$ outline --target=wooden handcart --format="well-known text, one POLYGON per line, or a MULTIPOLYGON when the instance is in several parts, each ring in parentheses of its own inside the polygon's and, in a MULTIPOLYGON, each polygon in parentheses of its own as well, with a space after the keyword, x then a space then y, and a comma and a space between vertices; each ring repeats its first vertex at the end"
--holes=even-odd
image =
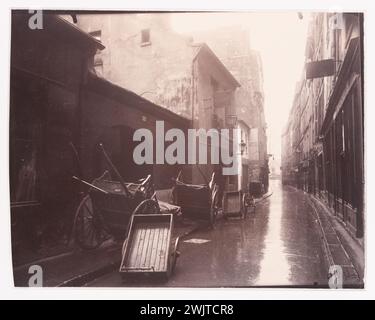
POLYGON ((151 176, 149 175, 145 178, 140 180, 135 183, 124 182, 121 176, 109 158, 102 145, 101 146, 103 153, 108 163, 117 176, 118 181, 113 181, 107 171, 101 176, 90 183, 76 177, 73 178, 88 186, 88 190, 83 197, 76 211, 73 229, 73 233, 76 243, 84 249, 93 249, 98 247, 106 240, 113 236, 119 235, 123 236, 128 228, 131 216, 135 208, 141 203, 148 199, 154 198, 152 201, 146 201, 147 205, 141 207, 146 211, 150 213, 159 213, 160 209, 156 200, 151 176))
POLYGON ((137 279, 140 276, 147 276, 164 280, 168 280, 174 269, 179 255, 178 248, 180 238, 176 238, 172 243, 173 219, 173 214, 138 214, 135 212, 132 217, 129 232, 127 239, 124 243, 122 259, 119 271, 124 281, 137 279))
MULTIPOLYGON (((102 176, 94 180, 91 184, 92 185, 81 201, 76 211, 74 223, 74 235, 76 243, 84 249, 92 249, 96 248, 106 240, 113 236, 123 236, 128 227, 132 212, 142 202, 147 199, 151 199, 153 194, 153 188, 151 182, 151 175, 136 183, 126 183, 127 188, 129 195, 125 194, 124 189, 119 182, 110 179, 108 172, 105 172, 102 176)), ((152 212, 158 213, 157 201, 155 199, 152 212)))
POLYGON ((224 193, 224 201, 223 214, 225 218, 231 217, 235 217, 246 218, 247 213, 252 209, 255 210, 254 198, 247 192, 244 192, 240 190, 238 191, 229 191, 224 193))
POLYGON ((172 189, 173 203, 181 208, 183 216, 195 219, 202 219, 207 221, 212 228, 215 223, 219 210, 221 208, 220 193, 219 195, 220 188, 219 184, 215 182, 215 173, 212 174, 211 179, 208 183, 196 185, 194 184, 188 184, 182 181, 182 172, 181 170, 175 180, 175 184, 172 189))

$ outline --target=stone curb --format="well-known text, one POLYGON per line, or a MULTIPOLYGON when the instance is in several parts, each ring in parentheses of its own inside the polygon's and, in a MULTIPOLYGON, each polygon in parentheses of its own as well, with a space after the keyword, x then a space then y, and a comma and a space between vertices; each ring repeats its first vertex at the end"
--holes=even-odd
POLYGON ((309 195, 311 200, 320 208, 324 210, 325 213, 328 217, 342 244, 349 255, 351 260, 359 275, 363 280, 365 267, 364 261, 365 261, 364 249, 360 242, 356 239, 348 232, 343 224, 337 218, 333 216, 329 208, 319 199, 312 195, 309 195))

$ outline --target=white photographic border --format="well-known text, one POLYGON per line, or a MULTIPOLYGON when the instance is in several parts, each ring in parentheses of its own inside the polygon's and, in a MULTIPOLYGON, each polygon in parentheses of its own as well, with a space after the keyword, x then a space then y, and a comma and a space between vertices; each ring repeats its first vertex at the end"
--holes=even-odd
POLYGON ((371 299, 375 298, 375 266, 374 262, 375 232, 370 231, 375 225, 375 200, 371 195, 375 192, 375 182, 374 167, 375 159, 371 141, 375 134, 375 127, 370 124, 375 119, 374 112, 374 78, 375 70, 373 57, 375 57, 374 47, 375 13, 371 5, 374 1, 357 0, 353 1, 313 0, 304 1, 298 0, 260 0, 246 1, 200 0, 136 1, 92 0, 88 2, 83 0, 29 1, 16 1, 1 0, 0 5, 0 25, 2 32, 2 46, 0 64, 1 87, 0 130, 0 148, 1 152, 0 163, 0 299, 147 299, 244 299, 248 300, 257 299, 371 299), (13 286, 13 277, 11 253, 10 219, 9 178, 9 125, 10 53, 10 9, 61 9, 124 10, 171 10, 186 11, 190 10, 251 11, 357 11, 364 12, 364 36, 365 130, 366 209, 365 213, 366 257, 365 289, 346 289, 342 290, 318 289, 295 289, 215 288, 192 289, 188 288, 65 288, 17 288, 13 286))

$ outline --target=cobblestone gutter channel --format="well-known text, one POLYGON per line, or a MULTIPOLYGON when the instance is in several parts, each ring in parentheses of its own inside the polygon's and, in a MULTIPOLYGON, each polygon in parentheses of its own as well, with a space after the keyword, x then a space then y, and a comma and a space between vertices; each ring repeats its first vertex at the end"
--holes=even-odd
POLYGON ((343 288, 360 288, 364 287, 363 274, 356 265, 355 258, 347 251, 348 244, 342 241, 343 238, 338 231, 332 222, 329 213, 322 203, 313 196, 308 196, 308 202, 310 203, 319 226, 321 230, 322 243, 327 262, 327 279, 329 276, 329 269, 331 266, 338 265, 343 269, 343 288))

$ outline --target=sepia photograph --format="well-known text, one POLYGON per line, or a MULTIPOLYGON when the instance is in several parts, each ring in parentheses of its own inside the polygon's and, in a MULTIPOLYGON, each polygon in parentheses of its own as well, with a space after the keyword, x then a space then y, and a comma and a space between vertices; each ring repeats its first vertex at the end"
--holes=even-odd
POLYGON ((9 177, 11 250, 14 287, 185 288, 252 288, 365 289, 365 245, 366 233, 365 160, 364 27, 365 13, 360 11, 172 11, 70 10, 12 9, 10 13, 9 122, 9 177))

